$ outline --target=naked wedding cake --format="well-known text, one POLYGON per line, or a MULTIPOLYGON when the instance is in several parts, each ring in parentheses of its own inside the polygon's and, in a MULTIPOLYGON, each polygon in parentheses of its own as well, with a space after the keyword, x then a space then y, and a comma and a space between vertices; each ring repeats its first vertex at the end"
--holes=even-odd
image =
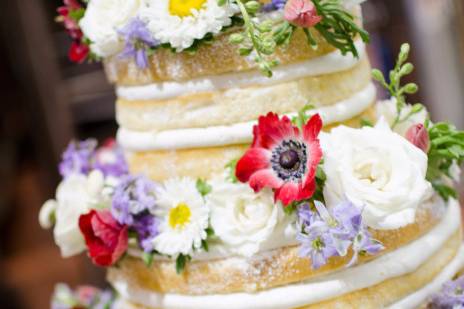
MULTIPOLYGON (((107 296, 81 307, 94 308, 103 300, 116 308, 233 308, 414 308, 428 305, 446 308, 464 304, 463 282, 449 283, 442 295, 436 294, 446 282, 454 278, 464 266, 460 210, 454 186, 459 178, 459 166, 464 159, 464 133, 448 123, 433 123, 422 104, 409 104, 406 97, 419 89, 414 83, 402 85, 401 78, 413 72, 414 66, 407 61, 411 46, 403 44, 395 66, 385 77, 379 70, 371 70, 365 47, 370 35, 362 28, 361 1, 335 0, 92 0, 86 1, 68 0, 57 12, 73 40, 69 55, 76 62, 101 60, 117 94, 116 115, 119 126, 117 138, 97 147, 96 140, 72 141, 65 151, 59 169, 63 177, 54 199, 45 202, 38 220, 45 229, 54 226, 54 238, 64 257, 86 252, 96 265, 107 267, 107 279, 116 292, 116 299, 107 296), (377 102, 374 80, 391 94, 391 100, 377 102)), ((52 304, 75 306, 78 300, 63 296, 72 293, 61 285, 52 304)), ((94 299, 98 293, 85 290, 94 299)))

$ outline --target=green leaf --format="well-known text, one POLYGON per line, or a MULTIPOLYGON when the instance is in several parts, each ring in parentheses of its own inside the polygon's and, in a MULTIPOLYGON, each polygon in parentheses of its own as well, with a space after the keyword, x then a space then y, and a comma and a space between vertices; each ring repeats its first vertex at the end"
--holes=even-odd
POLYGON ((178 275, 182 274, 182 273, 185 269, 187 262, 191 260, 191 257, 188 255, 179 254, 176 259, 176 272, 178 275))
POLYGON ((447 202, 448 202, 450 198, 457 198, 457 194, 454 188, 448 186, 443 184, 433 183, 432 184, 432 185, 435 191, 447 202))
POLYGON ((325 38, 325 40, 330 44, 340 50, 342 54, 352 53, 356 57, 360 57, 354 43, 354 38, 359 35, 364 42, 369 42, 369 34, 357 25, 354 17, 344 9, 343 3, 339 0, 314 0, 312 1, 315 6, 318 13, 323 19, 313 27, 325 38))
POLYGON ((232 183, 238 183, 238 180, 236 176, 236 166, 239 160, 240 159, 233 159, 227 163, 225 167, 228 171, 228 173, 227 180, 231 182, 232 183))
POLYGON ((154 259, 154 255, 155 254, 151 253, 144 252, 142 256, 142 259, 145 264, 147 267, 151 267, 154 259))
POLYGON ((215 235, 214 229, 211 227, 209 227, 205 230, 207 234, 207 238, 211 237, 215 235))
POLYGON ((197 179, 196 184, 196 188, 197 190, 203 197, 207 195, 212 191, 212 187, 206 181, 202 179, 197 179))
POLYGON ((202 240, 201 245, 202 248, 207 252, 209 252, 209 248, 208 243, 206 240, 202 240))
POLYGON ((374 125, 370 120, 365 118, 361 118, 360 123, 361 127, 373 127, 374 125))

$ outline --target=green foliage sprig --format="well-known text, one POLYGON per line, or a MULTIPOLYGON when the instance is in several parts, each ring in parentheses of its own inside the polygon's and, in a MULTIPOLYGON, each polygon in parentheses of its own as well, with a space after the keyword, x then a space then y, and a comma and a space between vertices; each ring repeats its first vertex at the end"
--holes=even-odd
POLYGON ((445 179, 451 179, 450 170, 453 164, 461 165, 464 160, 464 131, 457 130, 455 126, 444 122, 433 124, 429 121, 426 121, 426 126, 428 130, 430 141, 430 148, 428 152, 428 159, 427 180, 429 180, 434 188, 444 200, 448 201, 450 197, 456 198, 457 194, 451 182, 445 179))
MULTIPOLYGON (((339 0, 312 0, 318 13, 323 19, 317 24, 314 27, 324 38, 328 43, 340 50, 342 54, 352 53, 356 57, 360 57, 354 43, 354 39, 359 35, 363 42, 370 42, 369 33, 357 25, 354 16, 347 12, 343 6, 343 3, 339 0)), ((308 29, 304 29, 309 41, 311 45, 316 44, 308 29)))
MULTIPOLYGON (((433 124, 428 118, 424 124, 427 129, 430 142, 430 146, 427 152, 428 158, 428 163, 426 179, 430 182, 437 193, 446 201, 458 197, 451 180, 450 169, 454 164, 462 165, 464 159, 464 131, 459 131, 451 124, 443 122, 433 124)), ((410 50, 409 44, 402 44, 395 68, 389 74, 390 81, 388 84, 382 74, 379 70, 373 70, 373 77, 383 85, 396 100, 396 116, 394 121, 391 125, 393 130, 400 123, 406 121, 412 116, 420 112, 424 109, 423 105, 419 103, 414 104, 407 113, 402 112, 408 105, 405 95, 416 93, 419 87, 415 83, 411 83, 401 86, 401 78, 409 74, 414 70, 414 66, 407 61, 410 50)))
POLYGON ((409 62, 406 62, 409 56, 410 50, 410 44, 404 43, 401 47, 395 67, 389 73, 389 83, 387 83, 385 78, 380 70, 374 69, 372 73, 373 78, 379 82, 389 93, 391 97, 396 99, 396 116, 391 126, 393 130, 398 124, 406 121, 415 114, 416 114, 422 111, 424 107, 421 103, 415 103, 407 114, 403 115, 402 111, 407 106, 406 95, 409 94, 415 94, 419 88, 417 84, 413 83, 409 83, 403 86, 401 84, 401 79, 405 76, 413 72, 414 68, 413 64, 409 62))
MULTIPOLYGON (((272 69, 279 63, 275 60, 268 58, 275 52, 275 48, 277 44, 273 32, 273 21, 267 20, 259 22, 255 19, 256 13, 260 10, 262 5, 257 1, 230 0, 237 4, 240 10, 243 19, 244 29, 242 33, 235 33, 230 36, 230 42, 239 45, 239 53, 243 56, 248 56, 254 52, 254 60, 258 65, 259 69, 268 77, 272 77, 272 69)), ((219 4, 224 5, 226 1, 220 1, 219 4)), ((286 41, 283 39, 279 38, 279 41, 286 41)), ((285 29, 281 29, 283 32, 285 29)))

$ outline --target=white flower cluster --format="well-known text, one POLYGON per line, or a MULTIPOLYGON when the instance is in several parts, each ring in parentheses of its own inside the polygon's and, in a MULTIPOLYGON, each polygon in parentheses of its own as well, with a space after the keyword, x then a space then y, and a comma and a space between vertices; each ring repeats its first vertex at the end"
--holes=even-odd
POLYGON ((231 18, 237 11, 236 6, 227 4, 219 6, 216 0, 193 0, 189 1, 169 0, 90 0, 84 16, 80 22, 80 26, 85 36, 92 41, 90 48, 97 56, 106 57, 118 54, 122 50, 124 43, 118 32, 133 18, 138 17, 145 21, 154 38, 162 44, 168 43, 178 51, 191 47, 195 39, 202 39, 207 33, 218 34, 222 28, 231 24, 231 18))

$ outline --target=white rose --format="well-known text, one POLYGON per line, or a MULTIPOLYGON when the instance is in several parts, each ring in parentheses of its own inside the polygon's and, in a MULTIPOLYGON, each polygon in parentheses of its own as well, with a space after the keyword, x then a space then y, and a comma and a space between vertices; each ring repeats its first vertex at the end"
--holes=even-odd
POLYGON ((230 252, 244 256, 249 257, 258 252, 269 242, 278 241, 278 237, 285 235, 284 229, 290 225, 289 216, 286 216, 280 203, 276 204, 274 202, 272 191, 265 190, 259 193, 254 193, 252 189, 246 184, 234 184, 226 182, 213 183, 213 190, 207 197, 207 203, 211 210, 211 225, 220 240, 230 252))
POLYGON ((132 17, 135 17, 140 6, 140 0, 91 0, 88 5, 84 16, 81 20, 79 24, 84 34, 92 41, 91 50, 100 57, 107 57, 116 54, 122 50, 124 44, 118 34, 118 30, 122 28, 132 17))
MULTIPOLYGON (((79 217, 88 212, 93 208, 97 208, 109 207, 110 200, 109 196, 104 194, 104 178, 100 171, 94 171, 87 176, 78 174, 72 175, 63 180, 58 187, 56 195, 55 208, 55 218, 56 222, 54 230, 54 236, 56 244, 60 247, 61 253, 63 257, 69 257, 80 253, 85 250, 85 242, 78 225, 79 217)), ((50 201, 44 205, 52 205, 50 201)))
MULTIPOLYGON (((378 119, 384 118, 391 127, 394 122, 397 115, 396 104, 396 98, 391 98, 391 99, 378 102, 376 105, 376 111, 378 119)), ((394 131, 395 132, 403 136, 404 136, 409 128, 413 125, 420 123, 424 123, 427 117, 427 112, 425 108, 419 112, 414 114, 405 121, 399 123, 395 126, 394 131)), ((400 119, 403 119, 412 110, 412 105, 406 105, 401 111, 400 119)))
POLYGON ((363 220, 368 226, 378 229, 395 229, 414 222, 416 210, 421 203, 431 196, 431 184, 425 180, 427 165, 427 156, 418 148, 399 135, 391 131, 387 123, 381 121, 375 128, 367 127, 360 129, 355 129, 342 126, 332 130, 330 134, 322 134, 321 143, 324 155, 324 170, 327 176, 327 180, 324 189, 324 196, 329 207, 333 207, 342 201, 348 199, 363 210, 363 220))

